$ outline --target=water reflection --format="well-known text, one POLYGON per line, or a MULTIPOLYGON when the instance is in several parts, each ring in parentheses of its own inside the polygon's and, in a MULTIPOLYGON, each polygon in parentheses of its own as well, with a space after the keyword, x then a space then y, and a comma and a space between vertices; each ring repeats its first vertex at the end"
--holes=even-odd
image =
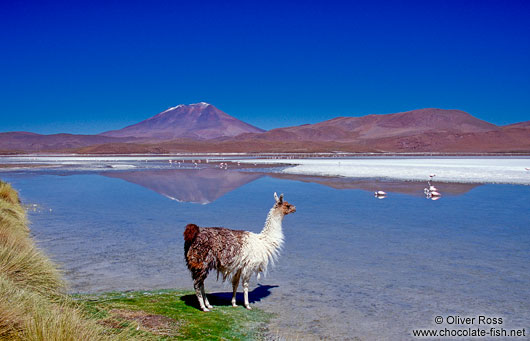
MULTIPOLYGON (((359 179, 310 176, 276 173, 249 172, 234 170, 227 170, 216 168, 203 168, 201 169, 168 169, 148 170, 105 172, 100 173, 102 176, 121 179, 144 187, 173 200, 193 203, 208 204, 218 199, 227 193, 262 177, 267 176, 279 179, 299 181, 309 183, 316 183, 336 189, 356 189, 376 193, 375 197, 379 199, 387 198, 387 193, 397 193, 420 197, 425 195, 425 182, 399 181, 372 179, 359 179)), ((464 194, 481 185, 477 184, 451 183, 438 183, 439 191, 454 196, 464 194)), ((430 199, 437 200, 441 196, 425 196, 430 199)))
POLYGON ((264 174, 255 173, 223 170, 212 168, 206 168, 202 169, 182 169, 135 171, 111 172, 99 173, 106 177, 117 178, 142 186, 173 200, 184 202, 207 204, 212 202, 229 192, 257 179, 262 177, 264 174))
MULTIPOLYGON (((377 192, 386 193, 379 196, 383 198, 387 196, 387 193, 397 193, 415 196, 424 196, 425 182, 413 181, 404 181, 373 179, 356 179, 340 177, 309 176, 277 173, 267 174, 275 178, 305 182, 310 183, 316 183, 337 189, 358 189, 374 193, 377 198, 377 192)), ((437 183, 438 190, 443 193, 456 196, 464 194, 477 187, 482 186, 481 184, 457 183, 437 183)))

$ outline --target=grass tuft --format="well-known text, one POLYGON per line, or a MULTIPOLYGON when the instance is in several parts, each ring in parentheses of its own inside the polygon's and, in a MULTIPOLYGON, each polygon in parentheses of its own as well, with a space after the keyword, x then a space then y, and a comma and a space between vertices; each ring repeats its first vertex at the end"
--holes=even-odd
POLYGON ((60 275, 59 271, 50 260, 37 249, 34 245, 9 237, 1 241, 3 242, 0 246, 0 274, 11 280, 16 285, 25 289, 34 291, 44 295, 49 295, 54 296, 60 294, 65 285, 60 275))
POLYGON ((12 188, 10 184, 0 181, 0 200, 3 201, 13 204, 20 204, 20 200, 17 192, 12 188))
POLYGON ((85 318, 84 313, 65 297, 61 300, 52 300, 30 290, 22 289, 7 279, 0 276, 0 315, 4 317, 0 323, 0 339, 11 340, 33 340, 37 341, 52 340, 102 340, 107 339, 104 329, 92 321, 85 318))

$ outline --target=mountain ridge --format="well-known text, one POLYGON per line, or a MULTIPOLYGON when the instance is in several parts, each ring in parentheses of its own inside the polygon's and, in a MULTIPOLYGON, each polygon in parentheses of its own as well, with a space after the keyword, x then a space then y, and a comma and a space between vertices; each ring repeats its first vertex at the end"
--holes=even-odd
POLYGON ((433 152, 467 153, 480 152, 521 152, 530 153, 530 121, 500 126, 481 120, 466 112, 454 109, 425 108, 390 114, 374 114, 362 116, 341 116, 313 124, 277 128, 265 131, 237 119, 204 102, 187 105, 181 104, 167 109, 145 120, 118 130, 113 130, 94 135, 57 134, 43 135, 27 132, 14 132, 0 133, 0 152, 9 153, 41 152, 115 154, 140 153, 207 152, 286 152, 336 151, 382 153, 389 152, 403 153, 412 152, 428 153, 433 152))
MULTIPOLYGON (((368 115, 356 117, 341 116, 313 124, 272 129, 260 135, 260 139, 273 139, 281 137, 291 140, 315 139, 325 141, 346 141, 354 138, 361 139, 381 138, 395 136, 405 136, 434 131, 447 131, 463 133, 492 131, 500 129, 500 127, 488 122, 476 118, 468 113, 459 110, 449 109, 425 108, 404 112, 389 114, 368 115)), ((238 139, 247 138, 251 135, 243 134, 238 139)))

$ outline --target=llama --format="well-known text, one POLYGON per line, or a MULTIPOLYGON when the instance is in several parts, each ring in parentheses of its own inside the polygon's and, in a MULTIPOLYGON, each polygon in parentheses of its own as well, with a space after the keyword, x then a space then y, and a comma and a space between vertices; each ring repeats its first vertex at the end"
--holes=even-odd
POLYGON ((279 197, 274 192, 275 203, 269 212, 263 230, 258 234, 247 231, 235 230, 219 227, 212 227, 206 228, 191 224, 187 225, 184 232, 184 252, 187 265, 192 275, 196 294, 200 307, 204 311, 208 311, 212 308, 205 294, 204 281, 207 277, 210 270, 216 270, 218 279, 221 272, 224 281, 228 278, 232 280, 233 294, 231 302, 233 307, 237 307, 236 300, 236 293, 241 278, 244 294, 244 305, 246 309, 251 309, 248 298, 249 279, 254 272, 259 278, 260 272, 266 272, 269 262, 273 263, 278 256, 283 242, 282 221, 285 215, 296 212, 296 207, 283 200, 283 194, 279 197))

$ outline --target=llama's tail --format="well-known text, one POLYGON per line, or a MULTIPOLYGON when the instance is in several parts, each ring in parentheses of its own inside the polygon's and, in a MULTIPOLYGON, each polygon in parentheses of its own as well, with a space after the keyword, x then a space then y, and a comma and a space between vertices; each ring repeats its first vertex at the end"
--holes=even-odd
POLYGON ((185 230, 183 234, 185 243, 184 246, 185 255, 187 255, 189 249, 199 232, 199 228, 197 225, 193 224, 188 224, 185 229, 185 230))

